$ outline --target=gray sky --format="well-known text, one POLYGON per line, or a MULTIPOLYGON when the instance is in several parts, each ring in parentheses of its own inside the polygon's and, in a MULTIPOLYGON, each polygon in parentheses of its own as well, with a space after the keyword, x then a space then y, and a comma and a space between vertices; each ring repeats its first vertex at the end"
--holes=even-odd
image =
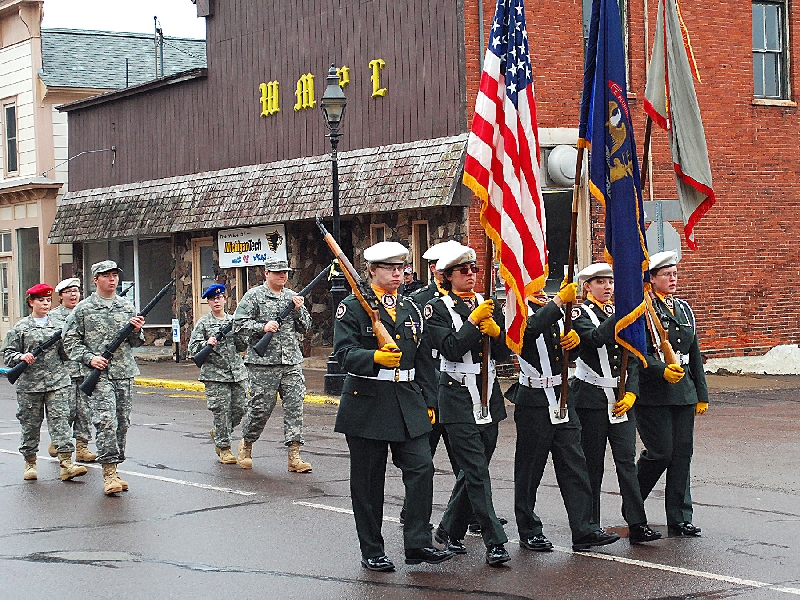
POLYGON ((189 0, 45 0, 43 27, 50 28, 62 28, 153 33, 154 29, 153 17, 157 16, 165 36, 205 39, 205 19, 196 17, 196 6, 189 0))

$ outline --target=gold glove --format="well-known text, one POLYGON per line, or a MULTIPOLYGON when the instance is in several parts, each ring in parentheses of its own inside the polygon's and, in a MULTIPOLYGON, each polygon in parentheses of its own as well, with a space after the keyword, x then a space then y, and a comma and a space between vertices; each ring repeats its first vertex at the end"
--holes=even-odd
POLYGON ((560 343, 563 350, 570 351, 576 348, 580 343, 580 338, 575 330, 571 330, 566 333, 561 335, 560 339, 560 343))
POLYGON ((374 362, 388 368, 397 368, 399 367, 402 354, 399 350, 397 345, 393 343, 387 343, 380 349, 375 351, 374 356, 374 362))
POLYGON ((496 338, 500 336, 501 330, 499 326, 491 316, 479 323, 479 328, 481 333, 488 335, 491 337, 496 338))
POLYGON ((436 423, 436 414, 434 409, 429 407, 427 410, 429 419, 432 426, 436 423))
POLYGON ((570 303, 574 301, 577 295, 577 282, 569 283, 563 282, 560 291, 556 295, 560 298, 563 303, 570 303))
POLYGON ((668 383, 673 384, 677 383, 683 378, 684 374, 684 369, 680 365, 676 364, 669 364, 665 370, 663 377, 668 383))
POLYGON ((473 322, 478 323, 482 322, 485 319, 492 317, 494 310, 494 303, 490 298, 489 300, 485 300, 473 310, 469 317, 473 322))
POLYGON ((612 410, 612 414, 616 417, 620 417, 626 414, 630 409, 633 405, 636 399, 636 395, 632 392, 626 392, 623 397, 623 399, 614 404, 612 410))
POLYGON ((705 414, 708 408, 708 402, 698 402, 696 406, 695 413, 697 415, 701 415, 705 414))

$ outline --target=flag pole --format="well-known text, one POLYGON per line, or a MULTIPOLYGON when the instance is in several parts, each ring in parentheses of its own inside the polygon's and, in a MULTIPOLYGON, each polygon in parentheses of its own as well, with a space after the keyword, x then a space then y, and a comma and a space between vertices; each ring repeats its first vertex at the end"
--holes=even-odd
MULTIPOLYGON (((483 354, 481 364, 481 370, 483 374, 481 392, 481 417, 485 418, 489 416, 489 396, 491 392, 489 388, 489 372, 491 348, 491 339, 489 335, 483 334, 483 354)), ((484 300, 490 299, 492 290, 493 250, 493 243, 487 234, 485 238, 486 249, 483 268, 484 274, 484 300)))
MULTIPOLYGON (((582 172, 584 149, 583 145, 579 145, 576 163, 576 171, 574 187, 571 220, 570 239, 567 268, 567 282, 571 283, 574 277, 574 266, 576 259, 578 213, 579 194, 582 172)), ((564 349, 563 354, 562 376, 559 417, 563 419, 567 413, 566 407, 569 369, 569 351, 564 349)), ((564 334, 572 329, 572 301, 564 304, 564 334)))

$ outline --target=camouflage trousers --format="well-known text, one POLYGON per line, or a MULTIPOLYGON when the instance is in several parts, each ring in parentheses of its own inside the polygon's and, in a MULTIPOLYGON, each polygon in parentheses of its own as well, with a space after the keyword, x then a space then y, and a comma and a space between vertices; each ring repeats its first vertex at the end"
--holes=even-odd
POLYGON ((79 388, 84 378, 82 377, 72 377, 72 388, 69 395, 69 423, 72 427, 73 437, 79 441, 88 442, 91 438, 91 417, 89 405, 89 397, 84 394, 79 388))
POLYGON ((109 379, 104 370, 92 395, 88 397, 91 417, 96 432, 97 462, 101 464, 118 464, 125 460, 126 435, 130 425, 130 415, 132 406, 133 378, 115 379, 109 379))
POLYGON ((19 450, 22 455, 26 457, 37 454, 40 440, 40 430, 46 412, 49 435, 58 453, 71 453, 75 450, 71 439, 68 419, 69 413, 68 394, 71 387, 67 386, 61 388, 45 392, 17 392, 18 406, 17 417, 21 425, 21 440, 19 450))
POLYGON ((284 411, 284 437, 286 446, 295 441, 304 444, 303 431, 303 405, 306 388, 304 376, 300 365, 259 365, 247 364, 250 382, 250 397, 248 401, 247 410, 242 427, 244 441, 255 442, 260 436, 276 404, 279 392, 284 411))
POLYGON ((237 382, 204 381, 207 399, 207 405, 213 416, 214 436, 214 443, 217 448, 229 448, 231 444, 231 435, 234 428, 239 425, 243 417, 247 400, 247 381, 237 382))

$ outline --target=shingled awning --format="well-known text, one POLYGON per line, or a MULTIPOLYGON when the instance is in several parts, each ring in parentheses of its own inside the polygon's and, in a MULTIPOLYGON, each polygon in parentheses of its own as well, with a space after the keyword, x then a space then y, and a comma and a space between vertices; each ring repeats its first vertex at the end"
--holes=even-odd
MULTIPOLYGON (((69 192, 62 199, 48 239, 49 243, 68 243, 222 228, 245 227, 262 224, 310 219, 332 215, 330 155, 321 155, 108 187, 69 192)), ((469 203, 470 192, 460 190, 467 134, 455 136, 357 150, 339 153, 340 211, 342 215, 377 213, 469 203)))

